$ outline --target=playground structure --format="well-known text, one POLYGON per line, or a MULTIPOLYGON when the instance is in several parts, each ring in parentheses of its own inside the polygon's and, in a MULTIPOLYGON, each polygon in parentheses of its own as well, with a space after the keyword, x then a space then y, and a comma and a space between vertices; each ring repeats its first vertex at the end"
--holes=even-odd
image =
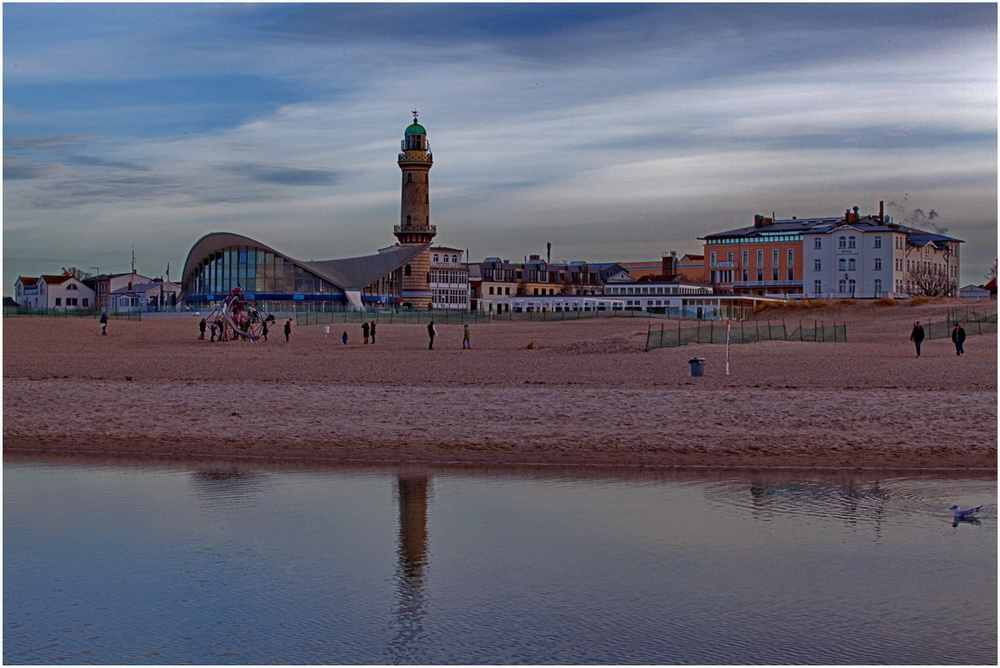
POLYGON ((230 293, 206 318, 207 325, 215 330, 214 338, 219 341, 242 340, 252 342, 264 337, 264 329, 273 325, 275 321, 274 316, 270 314, 265 316, 257 309, 252 299, 248 299, 241 287, 236 287, 230 293))

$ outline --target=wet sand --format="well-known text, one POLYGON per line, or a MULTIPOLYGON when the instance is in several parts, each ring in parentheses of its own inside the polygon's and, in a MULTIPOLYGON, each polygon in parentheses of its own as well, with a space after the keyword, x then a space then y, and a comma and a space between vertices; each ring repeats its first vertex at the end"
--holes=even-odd
POLYGON ((997 469, 997 334, 970 335, 962 358, 947 339, 926 340, 920 359, 907 339, 913 320, 942 320, 957 305, 995 314, 997 303, 946 301, 884 307, 869 303, 760 314, 762 320, 847 322, 848 343, 766 342, 731 346, 730 375, 725 375, 725 345, 705 344, 645 351, 646 332, 664 321, 650 318, 610 318, 528 323, 493 322, 472 325, 472 350, 461 349, 462 325, 439 325, 434 351, 428 350, 425 326, 380 323, 377 344, 362 345, 359 324, 333 324, 328 338, 322 325, 294 327, 288 344, 280 333, 268 341, 212 343, 198 339, 198 316, 149 316, 138 322, 112 320, 103 338, 95 319, 7 318, 3 324, 4 451, 84 452, 159 457, 245 457, 280 461, 389 462, 685 467, 771 467, 909 469, 997 469), (696 355, 707 359, 706 377, 691 377, 688 360, 696 355), (339 339, 345 326, 351 336, 347 347, 339 339))

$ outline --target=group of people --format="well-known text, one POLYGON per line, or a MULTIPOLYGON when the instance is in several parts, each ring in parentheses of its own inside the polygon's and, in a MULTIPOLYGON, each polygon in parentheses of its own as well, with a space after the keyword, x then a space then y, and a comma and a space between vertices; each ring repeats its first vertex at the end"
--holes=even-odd
MULTIPOLYGON (((955 323, 951 333, 951 339, 955 347, 957 356, 964 356, 964 344, 966 337, 966 333, 959 323, 955 323)), ((922 343, 925 338, 925 332, 919 320, 915 322, 910 337, 915 346, 917 357, 921 356, 922 343)))

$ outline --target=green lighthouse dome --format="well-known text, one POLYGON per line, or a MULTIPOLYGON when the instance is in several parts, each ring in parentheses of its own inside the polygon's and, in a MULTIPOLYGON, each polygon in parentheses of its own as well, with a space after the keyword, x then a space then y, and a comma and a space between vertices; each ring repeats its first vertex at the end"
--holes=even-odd
POLYGON ((426 131, 424 127, 419 124, 415 122, 407 127, 405 131, 405 136, 416 135, 426 135, 426 131))

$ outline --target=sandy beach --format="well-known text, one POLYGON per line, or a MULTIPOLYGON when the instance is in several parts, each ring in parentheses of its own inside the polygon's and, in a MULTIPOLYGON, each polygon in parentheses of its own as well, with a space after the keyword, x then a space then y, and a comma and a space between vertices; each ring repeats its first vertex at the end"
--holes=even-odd
POLYGON ((380 323, 376 345, 363 345, 358 324, 348 324, 349 346, 339 340, 345 326, 334 324, 328 338, 322 325, 294 327, 288 344, 280 334, 258 343, 199 341, 197 315, 145 317, 141 322, 112 320, 103 338, 96 320, 69 318, 6 318, 3 325, 4 451, 78 452, 179 457, 242 457, 284 460, 685 467, 818 467, 894 469, 997 469, 997 334, 970 335, 960 358, 949 339, 928 340, 919 359, 908 339, 913 320, 943 320, 949 309, 964 306, 995 314, 996 303, 935 300, 919 305, 880 306, 864 302, 760 314, 759 319, 846 322, 849 343, 767 342, 731 346, 730 375, 725 375, 725 345, 693 344, 679 348, 645 351, 646 331, 664 321, 652 318, 604 318, 555 322, 472 324, 472 349, 461 349, 462 325, 439 325, 434 351, 428 350, 424 325, 380 323), (696 355, 708 360, 705 377, 691 377, 688 360, 696 355))

